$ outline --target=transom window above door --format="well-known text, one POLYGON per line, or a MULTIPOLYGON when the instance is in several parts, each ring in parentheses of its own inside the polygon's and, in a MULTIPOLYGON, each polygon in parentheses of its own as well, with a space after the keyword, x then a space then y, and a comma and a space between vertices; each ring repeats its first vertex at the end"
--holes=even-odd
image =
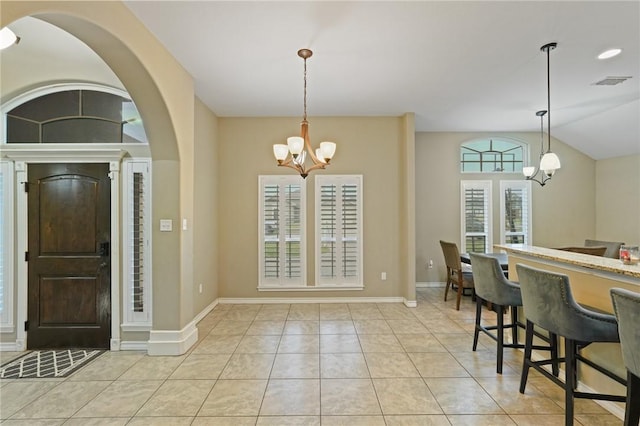
POLYGON ((81 143, 86 144, 99 143, 148 143, 139 112, 131 99, 116 93, 116 90, 106 90, 72 87, 59 86, 40 89, 6 112, 6 143, 81 143))
POLYGON ((521 173, 526 154, 526 145, 513 140, 493 138, 491 139, 480 139, 462 143, 460 150, 460 162, 461 172, 484 173, 521 173))

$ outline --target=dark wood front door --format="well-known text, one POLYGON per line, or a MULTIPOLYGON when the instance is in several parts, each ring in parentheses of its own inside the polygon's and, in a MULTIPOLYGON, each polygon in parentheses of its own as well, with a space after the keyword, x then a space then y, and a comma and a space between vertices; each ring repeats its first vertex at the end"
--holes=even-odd
POLYGON ((110 280, 110 181, 108 164, 29 164, 28 169, 28 310, 27 347, 31 349, 40 348, 109 348, 111 320, 110 280))

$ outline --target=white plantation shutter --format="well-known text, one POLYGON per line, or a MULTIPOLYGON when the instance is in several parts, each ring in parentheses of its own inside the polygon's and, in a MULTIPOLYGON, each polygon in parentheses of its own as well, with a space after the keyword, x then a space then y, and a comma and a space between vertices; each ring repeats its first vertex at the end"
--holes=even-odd
POLYGON ((259 287, 301 287, 306 286, 305 249, 305 219, 306 201, 304 180, 299 176, 281 175, 283 176, 259 176, 259 205, 260 209, 259 222, 259 239, 260 243, 259 254, 260 262, 259 287))
POLYGON ((501 243, 514 244, 530 244, 531 228, 531 181, 500 181, 500 220, 501 232, 500 237, 501 243))
POLYGON ((152 318, 151 313, 151 225, 151 178, 150 161, 144 160, 135 160, 125 162, 123 178, 123 208, 124 212, 123 225, 125 232, 123 247, 123 270, 124 284, 123 301, 125 310, 123 329, 132 331, 151 327, 152 318))
POLYGON ((483 253, 492 251, 492 233, 491 226, 492 222, 491 199, 491 181, 461 181, 461 187, 462 237, 461 252, 478 252, 483 253))
POLYGON ((362 176, 352 176, 318 175, 315 180, 316 208, 316 286, 357 286, 363 286, 362 272, 362 176))
POLYGON ((13 245, 14 241, 13 212, 14 207, 13 202, 14 189, 13 168, 13 163, 9 161, 0 161, 0 332, 13 332, 13 288, 14 284, 13 277, 13 245))

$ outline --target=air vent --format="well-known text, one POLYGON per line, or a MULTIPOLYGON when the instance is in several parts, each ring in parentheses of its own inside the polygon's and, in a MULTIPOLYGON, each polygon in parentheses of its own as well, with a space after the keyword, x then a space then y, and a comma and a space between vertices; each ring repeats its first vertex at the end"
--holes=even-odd
POLYGON ((631 78, 630 76, 609 76, 595 83, 592 85, 610 86, 619 84, 631 78))

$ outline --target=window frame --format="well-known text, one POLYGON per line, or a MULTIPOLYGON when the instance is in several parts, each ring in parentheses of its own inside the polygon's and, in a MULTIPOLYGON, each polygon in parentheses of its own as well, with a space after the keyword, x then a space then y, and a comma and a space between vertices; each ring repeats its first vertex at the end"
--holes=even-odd
MULTIPOLYGON (((258 253, 259 257, 258 278, 258 290, 276 290, 303 289, 307 287, 307 269, 306 216, 307 212, 306 189, 306 182, 300 175, 258 175, 258 182, 258 253), (265 229, 266 224, 265 211, 265 185, 278 185, 282 190, 289 185, 299 185, 300 191, 300 201, 299 224, 300 232, 299 236, 300 246, 300 277, 292 278, 286 278, 280 271, 278 278, 265 278, 265 244, 266 240, 265 229)), ((279 259, 285 259, 286 241, 283 228, 279 228, 278 237, 279 248, 278 246, 279 259)), ((278 223, 284 223, 284 209, 279 209, 278 223)), ((279 197, 278 204, 284 203, 284 199, 279 197)), ((279 269, 284 267, 284 262, 282 266, 278 266, 279 269)))
POLYGON ((507 235, 523 235, 525 245, 530 245, 532 232, 532 200, 531 181, 521 180, 500 180, 500 240, 501 244, 505 244, 507 235), (505 224, 506 220, 505 216, 506 212, 506 195, 505 193, 507 189, 521 189, 525 191, 525 198, 526 205, 522 206, 523 212, 526 217, 523 224, 524 232, 507 233, 505 224))
MULTIPOLYGON (((522 174, 522 167, 528 164, 529 150, 529 144, 518 140, 502 137, 489 137, 487 138, 480 138, 467 141, 460 144, 459 155, 459 167, 460 173, 480 173, 484 174, 491 173, 522 174), (515 149, 521 149, 522 155, 521 165, 519 170, 505 171, 503 166, 501 170, 482 171, 483 155, 489 155, 489 153, 502 155, 515 149), (506 151, 497 151, 491 150, 480 151, 472 146, 473 144, 486 142, 488 141, 491 147, 494 142, 499 142, 511 144, 514 146, 506 151), (465 161, 463 160, 465 153, 462 151, 465 149, 476 152, 480 157, 480 161, 465 161), (465 170, 464 165, 466 163, 478 163, 480 166, 480 170, 465 170)), ((500 162, 502 166, 505 163, 519 163, 515 160, 511 161, 505 161, 501 159, 500 162)), ((495 161, 486 161, 492 163, 495 161)))
POLYGON ((485 236, 485 252, 491 252, 493 245, 493 204, 492 191, 493 181, 489 180, 461 180, 460 185, 461 236, 461 252, 469 252, 466 242, 467 236, 485 236), (466 189, 480 189, 484 191, 484 203, 486 207, 486 213, 484 221, 484 233, 474 232, 468 233, 466 230, 466 189))
POLYGON ((123 287, 122 301, 124 310, 122 327, 122 331, 149 331, 152 327, 152 310, 153 306, 152 291, 152 233, 153 229, 152 222, 152 193, 151 189, 152 169, 152 163, 150 159, 125 159, 123 163, 122 184, 122 225, 123 239, 122 243, 123 259, 122 267, 123 287), (136 311, 133 306, 132 295, 134 291, 132 277, 134 273, 134 268, 132 264, 134 257, 133 241, 134 237, 133 226, 134 201, 133 193, 134 173, 141 173, 143 177, 142 188, 145 201, 142 213, 144 228, 143 239, 144 251, 141 259, 144 266, 144 278, 142 282, 143 304, 142 311, 136 311))
POLYGON ((3 161, 0 161, 0 173, 2 176, 0 192, 1 201, 0 208, 0 213, 1 217, 0 224, 2 228, 0 246, 1 268, 0 281, 0 285, 2 293, 2 309, 0 312, 0 333, 11 333, 15 332, 13 311, 14 305, 14 250, 9 248, 14 247, 14 190, 15 186, 14 181, 14 161, 3 161))
MULTIPOLYGON (((364 288, 363 233, 363 175, 316 175, 315 180, 315 282, 317 288, 360 290, 364 288), (356 220, 357 224, 355 234, 356 244, 356 275, 353 280, 338 276, 330 278, 322 277, 321 273, 322 265, 321 259, 322 245, 322 192, 322 185, 334 185, 339 189, 336 195, 337 203, 336 210, 338 218, 336 220, 337 228, 336 235, 340 235, 342 227, 340 226, 342 214, 340 210, 341 201, 342 185, 355 185, 357 189, 356 208, 356 220)), ((340 260, 343 248, 338 245, 336 258, 340 260)), ((344 264, 337 267, 344 268, 344 264)))

